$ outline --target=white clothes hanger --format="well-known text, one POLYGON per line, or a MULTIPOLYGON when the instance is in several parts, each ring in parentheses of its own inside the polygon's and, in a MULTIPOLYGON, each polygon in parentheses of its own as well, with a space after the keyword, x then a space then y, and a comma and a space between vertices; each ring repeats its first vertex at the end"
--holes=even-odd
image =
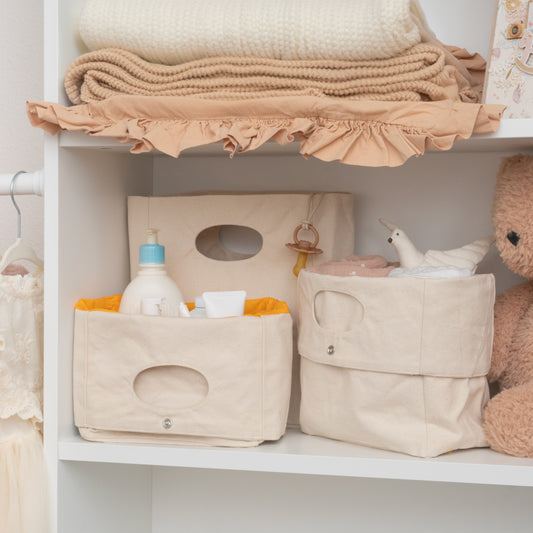
POLYGON ((21 212, 14 198, 14 186, 16 178, 21 174, 25 173, 25 171, 19 171, 12 177, 10 188, 10 196, 18 215, 17 232, 17 239, 4 253, 0 262, 0 273, 3 272, 6 267, 17 261, 23 260, 30 261, 38 267, 43 267, 43 262, 36 254, 32 247, 23 241, 21 237, 21 212))

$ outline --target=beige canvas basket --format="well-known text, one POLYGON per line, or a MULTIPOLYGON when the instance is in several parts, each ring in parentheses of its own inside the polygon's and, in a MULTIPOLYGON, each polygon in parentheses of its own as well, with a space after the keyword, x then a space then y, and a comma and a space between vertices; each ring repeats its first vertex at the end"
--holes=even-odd
MULTIPOLYGON (((295 324, 294 349, 296 353, 297 303, 296 289, 297 283, 292 270, 297 260, 297 253, 284 245, 293 241, 294 229, 307 219, 320 232, 318 247, 324 252, 319 255, 309 255, 307 263, 308 268, 329 260, 347 256, 354 251, 354 217, 353 196, 348 193, 327 192, 323 193, 304 192, 288 193, 213 193, 158 197, 128 197, 128 215, 131 274, 135 276, 137 271, 139 246, 145 242, 147 227, 158 228, 160 242, 165 245, 167 272, 177 283, 187 302, 206 291, 246 289, 248 299, 268 296, 287 302, 295 324), (262 246, 257 254, 246 258, 225 248, 217 238, 220 226, 231 226, 255 230, 261 236, 262 246), (207 255, 201 252, 197 244, 200 236, 205 236, 202 249, 207 255)), ((298 426, 299 397, 299 358, 295 354, 293 361, 292 401, 289 416, 289 425, 298 426)), ((301 232, 298 239, 313 240, 311 232, 301 232)))
POLYGON ((301 367, 302 395, 300 417, 301 429, 306 433, 424 457, 432 457, 456 449, 486 446, 482 425, 482 413, 489 396, 486 376, 489 370, 492 347, 494 288, 494 277, 488 274, 462 279, 371 278, 339 277, 302 271, 299 276, 300 324, 298 348, 302 356, 301 367))
POLYGON ((198 318, 173 318, 127 315, 98 311, 76 310, 73 377, 75 423, 84 439, 97 441, 235 446, 254 446, 265 440, 277 440, 285 433, 290 395, 292 356, 292 321, 289 313, 216 319, 198 318))

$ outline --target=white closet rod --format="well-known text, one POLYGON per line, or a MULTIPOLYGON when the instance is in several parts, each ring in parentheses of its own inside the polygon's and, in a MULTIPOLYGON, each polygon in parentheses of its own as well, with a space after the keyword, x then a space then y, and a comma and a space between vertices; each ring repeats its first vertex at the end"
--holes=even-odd
MULTIPOLYGON (((14 186, 14 194, 19 195, 26 195, 31 194, 33 195, 44 196, 44 174, 43 170, 38 170, 33 172, 27 172, 19 175, 16 180, 14 186)), ((0 174, 0 195, 10 195, 10 188, 12 179, 15 173, 11 173, 9 174, 0 174)))

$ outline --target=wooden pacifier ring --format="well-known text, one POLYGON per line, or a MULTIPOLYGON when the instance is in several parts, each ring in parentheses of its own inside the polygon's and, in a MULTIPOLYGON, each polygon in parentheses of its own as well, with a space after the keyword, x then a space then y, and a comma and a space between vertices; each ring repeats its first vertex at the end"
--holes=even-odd
MULTIPOLYGON (((304 225, 300 223, 300 225, 296 227, 294 231, 293 236, 294 243, 298 246, 301 244, 306 243, 306 245, 308 241, 301 241, 298 239, 298 235, 299 231, 303 229, 304 225)), ((319 236, 318 232, 314 226, 310 224, 309 224, 307 229, 311 230, 314 235, 315 239, 313 243, 308 248, 315 249, 319 241, 319 236)))

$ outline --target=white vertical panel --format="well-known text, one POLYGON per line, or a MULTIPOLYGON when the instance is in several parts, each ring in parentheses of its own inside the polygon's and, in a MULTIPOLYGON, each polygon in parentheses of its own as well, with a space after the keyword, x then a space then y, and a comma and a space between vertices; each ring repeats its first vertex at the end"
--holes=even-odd
POLYGON ((129 253, 127 227, 126 198, 128 194, 149 194, 152 189, 152 159, 148 157, 131 158, 127 155, 108 151, 62 150, 60 154, 58 219, 59 275, 59 292, 58 315, 59 342, 59 433, 63 436, 71 434, 74 430, 72 415, 72 365, 73 317, 75 303, 82 298, 95 298, 121 293, 129 281, 129 253))
POLYGON ((58 18, 60 31, 58 32, 59 46, 59 51, 56 57, 57 67, 60 73, 56 79, 58 95, 52 100, 69 106, 70 104, 63 87, 64 75, 68 66, 80 55, 88 51, 83 44, 79 35, 78 24, 79 15, 82 8, 86 2, 85 0, 58 0, 59 4, 58 18))

